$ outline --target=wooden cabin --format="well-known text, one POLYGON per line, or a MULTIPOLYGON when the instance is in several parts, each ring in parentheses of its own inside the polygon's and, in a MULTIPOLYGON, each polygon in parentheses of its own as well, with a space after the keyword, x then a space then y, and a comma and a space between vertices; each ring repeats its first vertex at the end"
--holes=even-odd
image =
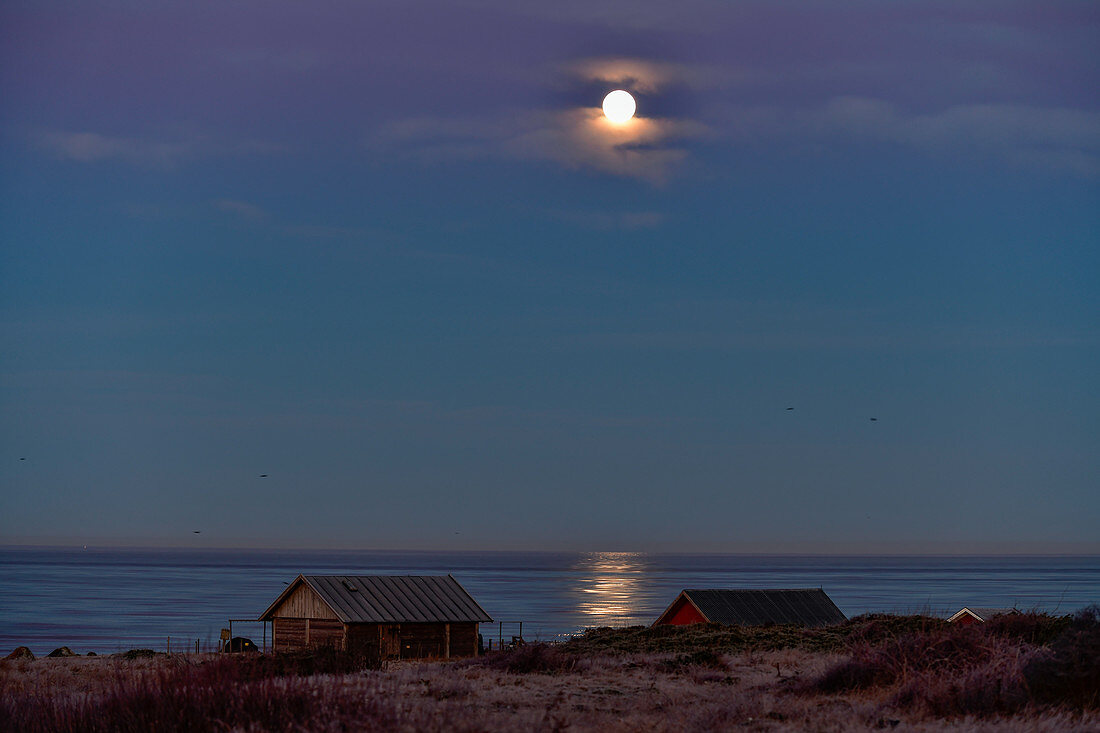
POLYGON ((846 617, 822 589, 684 589, 652 625, 682 625, 698 623, 710 623, 747 626, 792 624, 804 627, 819 627, 846 622, 846 617))
POLYGON ((997 616, 1016 614, 1020 613, 1016 608, 1009 608, 968 607, 964 607, 954 614, 948 620, 949 622, 964 625, 979 624, 984 623, 997 616))
POLYGON ((258 619, 272 624, 273 651, 280 652, 330 647, 377 659, 440 658, 475 656, 478 652, 478 624, 493 620, 452 576, 364 576, 298 575, 258 619))

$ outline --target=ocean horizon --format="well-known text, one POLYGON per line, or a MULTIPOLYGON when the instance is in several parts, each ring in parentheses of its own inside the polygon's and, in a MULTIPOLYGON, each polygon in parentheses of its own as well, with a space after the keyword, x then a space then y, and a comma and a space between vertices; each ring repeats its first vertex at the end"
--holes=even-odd
MULTIPOLYGON (((521 622, 525 639, 553 640, 597 626, 626 626, 652 623, 683 588, 823 588, 848 618, 866 613, 922 613, 944 617, 965 605, 1013 608, 1063 614, 1100 602, 1100 555, 824 555, 796 554, 503 551, 216 549, 2 546, 0 554, 0 654, 22 645, 41 655, 63 645, 78 653, 109 653, 134 648, 166 649, 170 637, 175 649, 212 648, 229 619, 255 619, 297 574, 452 574, 495 620, 483 628, 486 635, 516 635, 521 622)), ((262 644, 263 625, 235 620, 234 632, 262 644)))

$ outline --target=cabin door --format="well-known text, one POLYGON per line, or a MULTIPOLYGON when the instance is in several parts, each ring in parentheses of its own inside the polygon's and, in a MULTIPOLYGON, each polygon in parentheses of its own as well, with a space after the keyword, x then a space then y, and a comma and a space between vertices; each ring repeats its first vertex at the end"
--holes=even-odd
POLYGON ((382 658, 400 658, 400 625, 381 625, 381 652, 382 658))

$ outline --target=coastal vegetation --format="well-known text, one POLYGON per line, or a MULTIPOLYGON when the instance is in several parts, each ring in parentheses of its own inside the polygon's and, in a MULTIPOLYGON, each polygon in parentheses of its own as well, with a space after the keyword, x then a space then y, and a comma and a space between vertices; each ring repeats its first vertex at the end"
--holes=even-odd
POLYGON ((303 655, 123 655, 6 660, 0 666, 0 729, 32 731, 335 730, 483 731, 506 730, 859 730, 880 728, 906 730, 1096 730, 1100 725, 1100 609, 1093 607, 1070 618, 1023 613, 964 628, 923 616, 865 616, 827 628, 690 626, 591 630, 564 643, 534 643, 455 662, 370 662, 327 651, 303 655))

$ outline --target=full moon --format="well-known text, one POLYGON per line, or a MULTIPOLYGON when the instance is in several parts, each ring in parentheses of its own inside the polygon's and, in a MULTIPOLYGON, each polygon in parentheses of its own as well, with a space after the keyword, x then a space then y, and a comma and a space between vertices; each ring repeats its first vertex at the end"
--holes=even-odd
POLYGON ((615 90, 606 95, 603 101, 602 107, 605 115, 611 122, 620 124, 628 121, 634 116, 636 109, 636 104, 632 95, 623 90, 615 90))

